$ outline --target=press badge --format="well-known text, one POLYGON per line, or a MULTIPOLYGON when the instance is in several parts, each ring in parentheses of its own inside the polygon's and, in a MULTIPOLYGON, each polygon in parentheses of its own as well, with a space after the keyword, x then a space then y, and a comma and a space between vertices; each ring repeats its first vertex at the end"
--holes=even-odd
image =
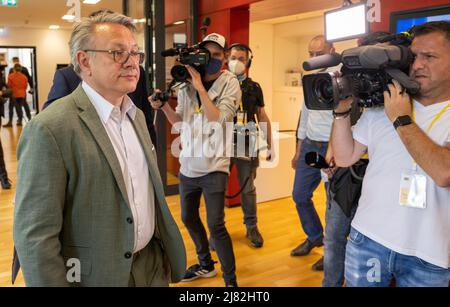
POLYGON ((425 209, 426 207, 426 184, 427 180, 426 176, 420 174, 413 170, 405 171, 402 174, 400 185, 399 202, 401 206, 414 208, 425 209))
POLYGON ((245 125, 245 115, 246 115, 244 111, 238 110, 237 113, 237 125, 245 125))

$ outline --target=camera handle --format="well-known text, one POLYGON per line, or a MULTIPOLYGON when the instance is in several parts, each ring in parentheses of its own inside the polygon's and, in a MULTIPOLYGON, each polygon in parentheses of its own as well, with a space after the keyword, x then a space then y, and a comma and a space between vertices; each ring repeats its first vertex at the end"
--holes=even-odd
MULTIPOLYGON (((175 89, 185 83, 178 83, 177 85, 177 81, 173 79, 169 84, 168 87, 165 92, 169 94, 170 96, 171 91, 175 89)), ((153 125, 156 126, 156 122, 157 118, 158 110, 155 110, 154 114, 153 125)), ((164 104, 161 106, 162 107, 164 104)))
POLYGON ((414 95, 418 94, 420 90, 420 85, 416 82, 410 79, 410 77, 405 74, 405 73, 398 69, 392 68, 386 68, 385 70, 388 75, 399 82, 406 90, 409 94, 414 95))

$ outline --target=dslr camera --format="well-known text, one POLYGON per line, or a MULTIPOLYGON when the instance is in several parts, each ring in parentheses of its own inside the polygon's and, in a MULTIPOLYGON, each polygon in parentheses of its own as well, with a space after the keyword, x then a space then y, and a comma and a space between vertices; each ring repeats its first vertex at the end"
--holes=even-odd
POLYGON ((303 68, 307 71, 332 67, 342 64, 341 71, 320 73, 304 76, 303 83, 305 102, 308 109, 315 110, 334 110, 340 100, 352 96, 357 99, 360 106, 370 108, 384 105, 384 99, 383 92, 388 90, 388 85, 394 79, 400 83, 408 94, 415 95, 420 91, 420 85, 408 76, 410 66, 413 60, 413 56, 408 47, 412 43, 408 33, 402 33, 388 36, 381 42, 372 45, 362 46, 345 50, 342 55, 338 54, 325 55, 313 58, 303 63, 303 68))
POLYGON ((205 66, 209 63, 210 57, 210 53, 207 49, 199 47, 199 44, 188 47, 185 41, 185 37, 180 39, 183 41, 182 43, 175 35, 174 42, 174 48, 168 49, 161 52, 162 57, 172 57, 176 56, 177 60, 180 64, 175 65, 171 70, 171 75, 173 79, 177 82, 185 83, 190 76, 189 72, 187 70, 183 65, 189 65, 195 68, 199 73, 203 75, 204 70, 205 66))

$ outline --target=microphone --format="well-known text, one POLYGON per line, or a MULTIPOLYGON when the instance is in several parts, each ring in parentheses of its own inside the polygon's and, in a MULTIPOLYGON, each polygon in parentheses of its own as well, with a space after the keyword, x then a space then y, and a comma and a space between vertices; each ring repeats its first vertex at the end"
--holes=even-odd
POLYGON ((178 55, 178 50, 174 48, 170 48, 170 49, 165 50, 161 52, 161 56, 166 57, 170 57, 178 55))
POLYGON ((305 71, 309 71, 313 70, 326 68, 336 66, 342 63, 341 62, 342 57, 340 54, 336 53, 331 53, 333 54, 327 54, 309 59, 303 63, 303 68, 305 71))
POLYGON ((325 158, 318 153, 316 152, 308 152, 305 156, 305 162, 308 166, 319 169, 323 169, 330 168, 329 164, 326 162, 325 158))

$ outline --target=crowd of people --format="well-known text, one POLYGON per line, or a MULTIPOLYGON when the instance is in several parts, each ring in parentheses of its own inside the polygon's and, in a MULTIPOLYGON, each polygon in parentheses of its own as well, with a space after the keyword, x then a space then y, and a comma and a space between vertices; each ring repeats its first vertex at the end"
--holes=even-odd
MULTIPOLYGON (((222 34, 212 33, 203 38, 199 47, 208 50, 211 59, 204 67, 184 66, 190 76, 177 93, 177 105, 174 110, 159 94, 150 96, 140 84, 145 78, 141 65, 145 58, 134 38, 135 27, 131 18, 109 11, 102 11, 82 20, 73 30, 69 44, 72 66, 56 73, 50 97, 45 109, 24 127, 18 147, 18 165, 14 220, 14 241, 27 286, 164 286, 181 281, 185 282, 217 276, 211 249, 216 251, 226 288, 238 286, 233 242, 225 225, 225 193, 231 166, 236 165, 241 191, 242 207, 248 242, 253 248, 263 248, 264 239, 257 226, 257 192, 254 184, 259 157, 250 155, 251 134, 244 137, 245 155, 227 156, 230 147, 236 146, 236 133, 226 127, 254 127, 266 122, 267 160, 274 159, 271 125, 266 112, 261 86, 248 76, 254 56, 249 46, 239 43, 228 45, 222 34), (156 158, 155 146, 157 135, 150 119, 154 111, 159 109, 181 135, 180 171, 179 180, 181 218, 195 246, 198 263, 187 268, 184 242, 167 204, 156 158), (68 278, 68 262, 77 258, 80 268, 79 274, 68 278), (201 195, 205 200, 209 238, 199 212, 201 195)), ((359 109, 356 97, 351 96, 337 103, 336 110, 316 111, 303 106, 297 136, 297 147, 292 163, 295 173, 293 197, 306 240, 292 250, 291 257, 307 256, 313 248, 325 246, 323 258, 313 265, 313 270, 324 270, 323 286, 389 286, 394 279, 397 286, 449 286, 450 213, 450 52, 450 21, 424 23, 412 29, 410 77, 420 85, 420 93, 410 97, 395 79, 384 92, 384 108, 359 109), (327 202, 325 232, 311 197, 325 174, 327 202), (315 152, 325 157, 329 167, 321 170, 309 166, 304 160, 308 152, 315 152), (349 182, 338 187, 337 178, 351 178, 355 173, 358 198, 345 197, 349 182)), ((310 57, 334 53, 333 45, 319 35, 309 43, 310 57)))

